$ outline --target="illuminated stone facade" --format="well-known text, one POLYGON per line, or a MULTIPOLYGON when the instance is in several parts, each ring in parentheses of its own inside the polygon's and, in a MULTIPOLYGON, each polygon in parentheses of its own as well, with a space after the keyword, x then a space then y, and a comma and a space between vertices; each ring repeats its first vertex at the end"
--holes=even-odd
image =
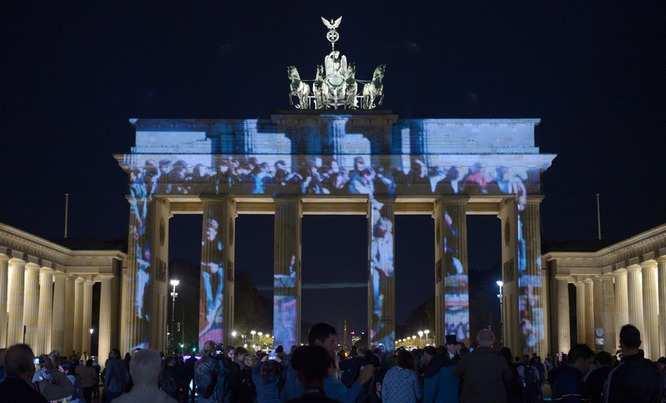
POLYGON ((168 264, 168 220, 175 214, 203 214, 200 318, 200 340, 228 341, 233 327, 234 263, 235 218, 239 214, 274 214, 274 342, 288 347, 300 341, 301 284, 301 256, 301 216, 311 214, 358 214, 368 218, 368 328, 370 344, 392 350, 395 336, 395 291, 394 254, 395 214, 425 214, 434 217, 436 233, 435 285, 437 318, 435 340, 441 343, 445 334, 454 333, 461 339, 469 338, 469 313, 466 214, 495 215, 501 219, 504 292, 504 340, 516 351, 545 353, 548 349, 546 276, 540 260, 540 177, 556 156, 540 153, 534 142, 535 119, 398 119, 397 115, 381 111, 344 114, 308 112, 275 114, 268 119, 229 119, 211 120, 133 119, 137 139, 130 153, 115 156, 129 178, 130 217, 127 273, 122 280, 121 351, 138 346, 165 349, 168 264))
POLYGON ((551 344, 554 351, 567 352, 572 344, 578 342, 613 353, 619 348, 618 336, 621 326, 628 323, 635 325, 641 332, 645 355, 654 360, 666 354, 666 256, 666 225, 662 225, 619 242, 590 252, 572 251, 556 251, 563 246, 554 246, 543 257, 550 279, 551 303, 558 308, 551 311, 551 326, 559 330, 551 333, 551 344), (569 310, 575 297, 575 318, 570 317, 569 310), (576 340, 572 340, 573 329, 577 335, 576 340))
POLYGON ((92 303, 92 290, 94 283, 101 283, 101 291, 98 336, 98 355, 103 363, 111 349, 119 345, 119 324, 120 280, 126 256, 121 250, 73 250, 4 224, 0 224, 0 301, 6 301, 0 310, 0 348, 23 342, 28 343, 37 355, 55 351, 68 355, 72 353, 91 353, 92 303))

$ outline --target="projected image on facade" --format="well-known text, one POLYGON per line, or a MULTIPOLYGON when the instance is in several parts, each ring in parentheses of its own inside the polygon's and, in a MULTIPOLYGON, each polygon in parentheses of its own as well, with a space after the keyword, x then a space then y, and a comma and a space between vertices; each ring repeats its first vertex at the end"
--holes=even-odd
POLYGON ((394 252, 393 217, 384 204, 372 198, 370 220, 371 229, 370 252, 370 283, 372 303, 371 319, 370 338, 373 344, 391 351, 394 347, 395 335, 392 322, 387 324, 388 312, 394 308, 386 306, 386 291, 391 289, 394 282, 394 252))
POLYGON ((289 262, 287 266, 287 273, 281 274, 274 274, 274 327, 273 331, 276 345, 281 345, 286 348, 290 348, 298 343, 296 332, 297 302, 296 296, 297 268, 297 262, 296 253, 291 253, 289 258, 289 262))
POLYGON ((222 238, 223 228, 215 218, 207 217, 203 225, 202 248, 201 277, 199 315, 199 344, 201 349, 206 341, 211 340, 217 343, 224 341, 224 311, 223 307, 224 289, 224 257, 223 253, 224 245, 222 238))
POLYGON ((468 275, 466 268, 460 258, 459 251, 459 245, 464 241, 459 227, 462 223, 454 222, 453 217, 459 218, 461 214, 453 214, 449 210, 454 208, 450 207, 444 211, 443 223, 444 227, 443 251, 444 275, 444 335, 455 335, 457 340, 465 340, 469 338, 470 329, 469 320, 469 308, 468 275))
POLYGON ((516 194, 521 200, 526 198, 530 179, 537 180, 538 170, 478 161, 465 165, 451 161, 429 166, 419 158, 412 158, 408 166, 391 155, 369 156, 348 156, 348 166, 331 156, 296 156, 287 159, 282 155, 264 155, 255 157, 223 156, 213 165, 207 165, 197 156, 192 156, 191 161, 180 160, 173 162, 167 159, 145 161, 145 165, 136 171, 136 177, 144 180, 142 192, 150 191, 164 194, 185 195, 202 193, 238 193, 254 195, 294 194, 331 195, 343 195, 364 194, 372 195, 419 194, 467 194, 471 195, 498 194, 516 194))
MULTIPOLYGON (((504 253, 509 253, 504 262, 514 261, 505 280, 513 302, 510 319, 519 330, 512 333, 512 348, 536 351, 544 339, 544 312, 540 301, 543 289, 535 240, 539 218, 531 212, 540 193, 540 176, 550 165, 555 156, 540 153, 533 140, 537 119, 401 119, 389 112, 329 113, 306 109, 295 113, 278 113, 267 119, 141 119, 131 121, 136 128, 136 143, 131 152, 116 157, 129 176, 131 274, 133 279, 128 292, 134 322, 130 324, 132 347, 157 336, 161 323, 160 308, 152 305, 155 294, 162 293, 157 260, 165 252, 158 246, 150 207, 164 200, 159 206, 193 208, 231 200, 254 214, 272 212, 276 218, 273 330, 276 345, 289 346, 300 343, 300 226, 303 210, 339 213, 339 205, 368 202, 368 330, 370 345, 393 349, 395 333, 394 210, 430 203, 437 207, 438 249, 438 336, 455 334, 460 341, 470 338, 469 297, 465 217, 467 203, 500 207, 511 229, 504 253)), ((233 305, 225 306, 233 292, 233 258, 226 249, 233 240, 233 231, 226 228, 233 223, 234 206, 214 213, 204 207, 200 315, 200 340, 222 341, 233 325, 233 305)))

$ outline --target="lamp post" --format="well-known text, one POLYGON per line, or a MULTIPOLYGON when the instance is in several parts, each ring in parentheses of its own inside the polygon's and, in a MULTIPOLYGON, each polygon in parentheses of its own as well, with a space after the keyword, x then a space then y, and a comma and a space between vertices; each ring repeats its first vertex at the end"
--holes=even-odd
POLYGON ((180 282, 178 279, 171 279, 170 282, 169 282, 172 288, 170 295, 172 298, 172 302, 171 323, 171 327, 170 325, 171 330, 169 340, 169 346, 172 338, 173 339, 174 339, 173 332, 174 334, 175 312, 175 301, 178 295, 176 288, 179 286, 180 282))
POLYGON ((426 329, 422 332, 424 332, 426 341, 426 344, 429 344, 429 336, 430 330, 428 329, 426 329))
POLYGON ((423 346, 423 342, 422 337, 423 339, 424 332, 423 330, 419 330, 417 333, 419 337, 419 344, 421 348, 423 346))
POLYGON ((497 296, 499 300, 500 308, 499 332, 500 338, 501 336, 503 331, 502 327, 503 323, 502 324, 503 310, 503 288, 504 284, 502 280, 498 280, 497 279, 496 284, 498 287, 499 292, 498 292, 497 296))
POLYGON ((250 335, 251 333, 252 339, 252 341, 254 344, 255 336, 257 333, 255 330, 251 330, 250 335))

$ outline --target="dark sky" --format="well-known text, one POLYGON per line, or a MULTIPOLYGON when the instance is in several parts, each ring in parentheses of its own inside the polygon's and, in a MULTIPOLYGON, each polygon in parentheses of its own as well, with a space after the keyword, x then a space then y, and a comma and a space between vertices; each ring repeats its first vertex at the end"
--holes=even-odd
MULTIPOLYGON (((368 75, 376 64, 387 63, 385 106, 403 116, 460 117, 541 117, 536 140, 543 151, 560 155, 543 179, 543 238, 547 240, 588 239, 595 237, 594 193, 601 193, 604 237, 617 240, 666 222, 665 147, 666 4, 662 1, 543 1, 355 2, 97 1, 40 2, 25 0, 4 2, 0 14, 2 22, 0 156, 4 169, 0 221, 52 239, 62 237, 63 193, 72 193, 72 237, 125 238, 127 222, 126 179, 110 155, 128 151, 133 142, 129 117, 264 117, 288 104, 285 65, 294 64, 305 72, 319 62, 328 48, 319 16, 342 16, 340 48, 358 67, 360 75, 368 75)), ((345 226, 330 218, 327 239, 343 240, 336 254, 338 266, 365 260, 365 247, 347 238, 345 226)), ((318 273, 327 273, 332 265, 309 239, 303 261, 312 261, 318 273)), ((272 230, 261 226, 240 234, 238 243, 251 245, 263 230, 269 249, 272 230)), ((478 223, 479 254, 483 255, 483 242, 494 242, 493 224, 478 223)), ((426 234, 422 220, 406 217, 400 224, 408 235, 426 234)), ((271 272, 253 252, 243 252, 245 269, 271 272)), ((423 301, 415 292, 398 290, 411 307, 423 301)), ((419 258, 410 261, 427 267, 432 255, 419 249, 419 258)), ((305 234, 318 232, 314 217, 304 223, 305 234)), ((485 261, 479 256, 479 269, 494 268, 496 257, 485 261)), ((398 251, 409 250, 397 229, 398 251)), ((433 248, 430 232, 419 242, 433 248)), ((406 280, 408 291, 420 286, 420 282, 406 280)), ((366 225, 349 217, 354 227, 366 225)))

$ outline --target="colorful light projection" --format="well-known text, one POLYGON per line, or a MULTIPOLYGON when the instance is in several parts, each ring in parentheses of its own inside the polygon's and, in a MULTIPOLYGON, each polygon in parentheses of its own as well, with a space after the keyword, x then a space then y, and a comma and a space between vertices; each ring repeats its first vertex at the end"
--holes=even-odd
POLYGON ((444 230, 443 239, 443 262, 444 290, 443 294, 444 316, 444 335, 455 335, 457 340, 461 341, 469 339, 470 334, 468 274, 461 254, 466 241, 465 232, 461 230, 465 223, 460 221, 466 220, 464 206, 460 205, 446 205, 442 217, 444 230))
POLYGON ((287 350, 298 343, 296 326, 298 302, 296 297, 297 273, 297 261, 296 254, 292 253, 287 264, 287 273, 281 274, 274 274, 274 301, 273 308, 274 326, 273 330, 274 334, 275 345, 281 345, 287 350))
POLYGON ((225 278, 223 228, 217 218, 222 216, 223 203, 207 206, 208 211, 205 212, 202 238, 202 252, 199 311, 199 347, 203 348, 204 342, 211 340, 217 343, 224 342, 224 306, 225 278))
POLYGON ((370 201, 371 205, 370 223, 371 229, 370 252, 370 272, 372 305, 370 335, 371 344, 387 350, 394 350, 395 332, 390 313, 396 307, 387 305, 386 292, 393 292, 395 278, 394 267, 394 235, 393 231, 394 225, 393 215, 389 206, 371 197, 370 201))

